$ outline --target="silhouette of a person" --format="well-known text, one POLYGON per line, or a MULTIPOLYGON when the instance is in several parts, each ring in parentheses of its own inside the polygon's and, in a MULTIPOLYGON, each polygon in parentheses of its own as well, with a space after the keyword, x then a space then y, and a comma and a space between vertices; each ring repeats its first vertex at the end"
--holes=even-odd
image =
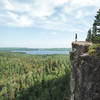
POLYGON ((77 40, 77 33, 75 33, 75 43, 77 40))

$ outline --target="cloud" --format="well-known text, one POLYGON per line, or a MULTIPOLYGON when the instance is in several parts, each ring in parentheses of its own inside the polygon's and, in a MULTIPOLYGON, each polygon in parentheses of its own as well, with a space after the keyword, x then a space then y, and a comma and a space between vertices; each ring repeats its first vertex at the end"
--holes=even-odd
POLYGON ((57 32, 52 32, 52 35, 57 35, 57 32))
MULTIPOLYGON (((14 10, 14 6, 7 0, 1 0, 0 3, 2 3, 3 9, 8 10, 14 10)), ((1 6, 0 8, 1 10, 1 6)))
POLYGON ((3 15, 4 14, 0 15, 0 18, 3 20, 0 20, 0 24, 5 25, 6 25, 9 26, 7 25, 12 26, 23 27, 28 26, 29 27, 30 25, 31 27, 34 21, 33 19, 28 16, 24 15, 20 15, 20 17, 18 14, 10 12, 7 12, 5 17, 5 14, 3 15))
POLYGON ((25 15, 18 17, 20 16, 18 16, 11 14, 12 19, 15 19, 13 21, 8 23, 8 25, 14 26, 23 27, 28 26, 28 27, 32 25, 33 24, 33 20, 31 18, 30 20, 28 16, 23 16, 25 15))
MULTIPOLYGON (((37 23, 39 20, 41 23, 42 19, 45 19, 43 18, 51 16, 56 12, 55 8, 61 6, 66 3, 67 3, 68 0, 49 0, 51 1, 45 0, 35 0, 33 1, 31 0, 31 3, 21 2, 19 1, 18 3, 18 0, 12 1, 14 0, 7 0, 3 1, 4 0, 0 1, 1 3, 2 1, 2 5, 4 10, 3 14, 0 10, 1 15, 6 16, 4 17, 0 17, 1 19, 2 21, 2 19, 6 21, 3 22, 3 24, 17 26, 29 26, 34 24, 34 21, 32 20, 36 19, 37 23), (8 17, 8 21, 7 19, 8 17)), ((43 23, 45 23, 48 21, 46 20, 47 21, 43 23)))
POLYGON ((80 9, 77 13, 76 18, 78 19, 82 17, 83 15, 83 13, 80 9))
POLYGON ((11 12, 7 12, 8 16, 14 20, 17 20, 18 16, 18 15, 11 12))
MULTIPOLYGON (((88 27, 89 25, 85 23, 88 23, 88 19, 89 20, 93 19, 89 16, 93 16, 95 15, 97 10, 100 6, 100 0, 0 0, 0 25, 8 25, 12 27, 12 26, 21 27, 25 27, 29 26, 34 27, 40 27, 46 29, 52 30, 67 31, 75 31, 73 30, 79 31, 77 30, 81 31, 84 30, 80 27, 83 27, 85 30, 87 25, 88 27), (84 19, 84 23, 83 21, 84 19), (81 29, 78 29, 79 28, 81 29)), ((90 22, 89 24, 91 24, 90 22)))
POLYGON ((52 0, 52 3, 57 6, 60 6, 68 2, 70 0, 52 0))
POLYGON ((80 7, 85 6, 93 6, 100 7, 100 0, 72 0, 71 4, 74 5, 78 5, 79 7, 82 6, 80 7))

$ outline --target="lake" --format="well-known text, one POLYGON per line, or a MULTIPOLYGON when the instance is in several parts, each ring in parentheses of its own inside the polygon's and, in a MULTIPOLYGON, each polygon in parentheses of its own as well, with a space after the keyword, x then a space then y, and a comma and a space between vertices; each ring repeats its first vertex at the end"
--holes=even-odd
POLYGON ((58 54, 69 54, 69 51, 56 51, 44 50, 45 51, 41 50, 37 50, 29 51, 19 50, 15 50, 10 52, 16 52, 29 54, 36 55, 45 55, 49 54, 47 55, 58 54))

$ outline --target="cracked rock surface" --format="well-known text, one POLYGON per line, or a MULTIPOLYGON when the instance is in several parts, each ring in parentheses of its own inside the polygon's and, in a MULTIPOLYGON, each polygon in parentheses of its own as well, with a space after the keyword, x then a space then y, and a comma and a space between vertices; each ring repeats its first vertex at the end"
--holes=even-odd
MULTIPOLYGON (((92 43, 80 41, 78 42, 73 42, 72 45, 72 52, 70 53, 71 67, 71 80, 70 84, 71 96, 70 100, 100 100, 100 55, 98 55, 99 57, 98 59, 94 59, 93 57, 88 54, 88 49, 91 44, 92 46, 92 43)), ((99 50, 98 52, 100 52, 99 50)))

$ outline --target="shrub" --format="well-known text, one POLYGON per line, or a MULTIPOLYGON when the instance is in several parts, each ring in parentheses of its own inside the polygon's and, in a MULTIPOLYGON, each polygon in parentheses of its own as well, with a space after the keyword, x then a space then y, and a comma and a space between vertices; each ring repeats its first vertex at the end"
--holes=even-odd
POLYGON ((98 56, 100 51, 97 49, 100 49, 100 44, 94 44, 90 46, 88 52, 90 55, 90 56, 94 56, 96 59, 98 56))

